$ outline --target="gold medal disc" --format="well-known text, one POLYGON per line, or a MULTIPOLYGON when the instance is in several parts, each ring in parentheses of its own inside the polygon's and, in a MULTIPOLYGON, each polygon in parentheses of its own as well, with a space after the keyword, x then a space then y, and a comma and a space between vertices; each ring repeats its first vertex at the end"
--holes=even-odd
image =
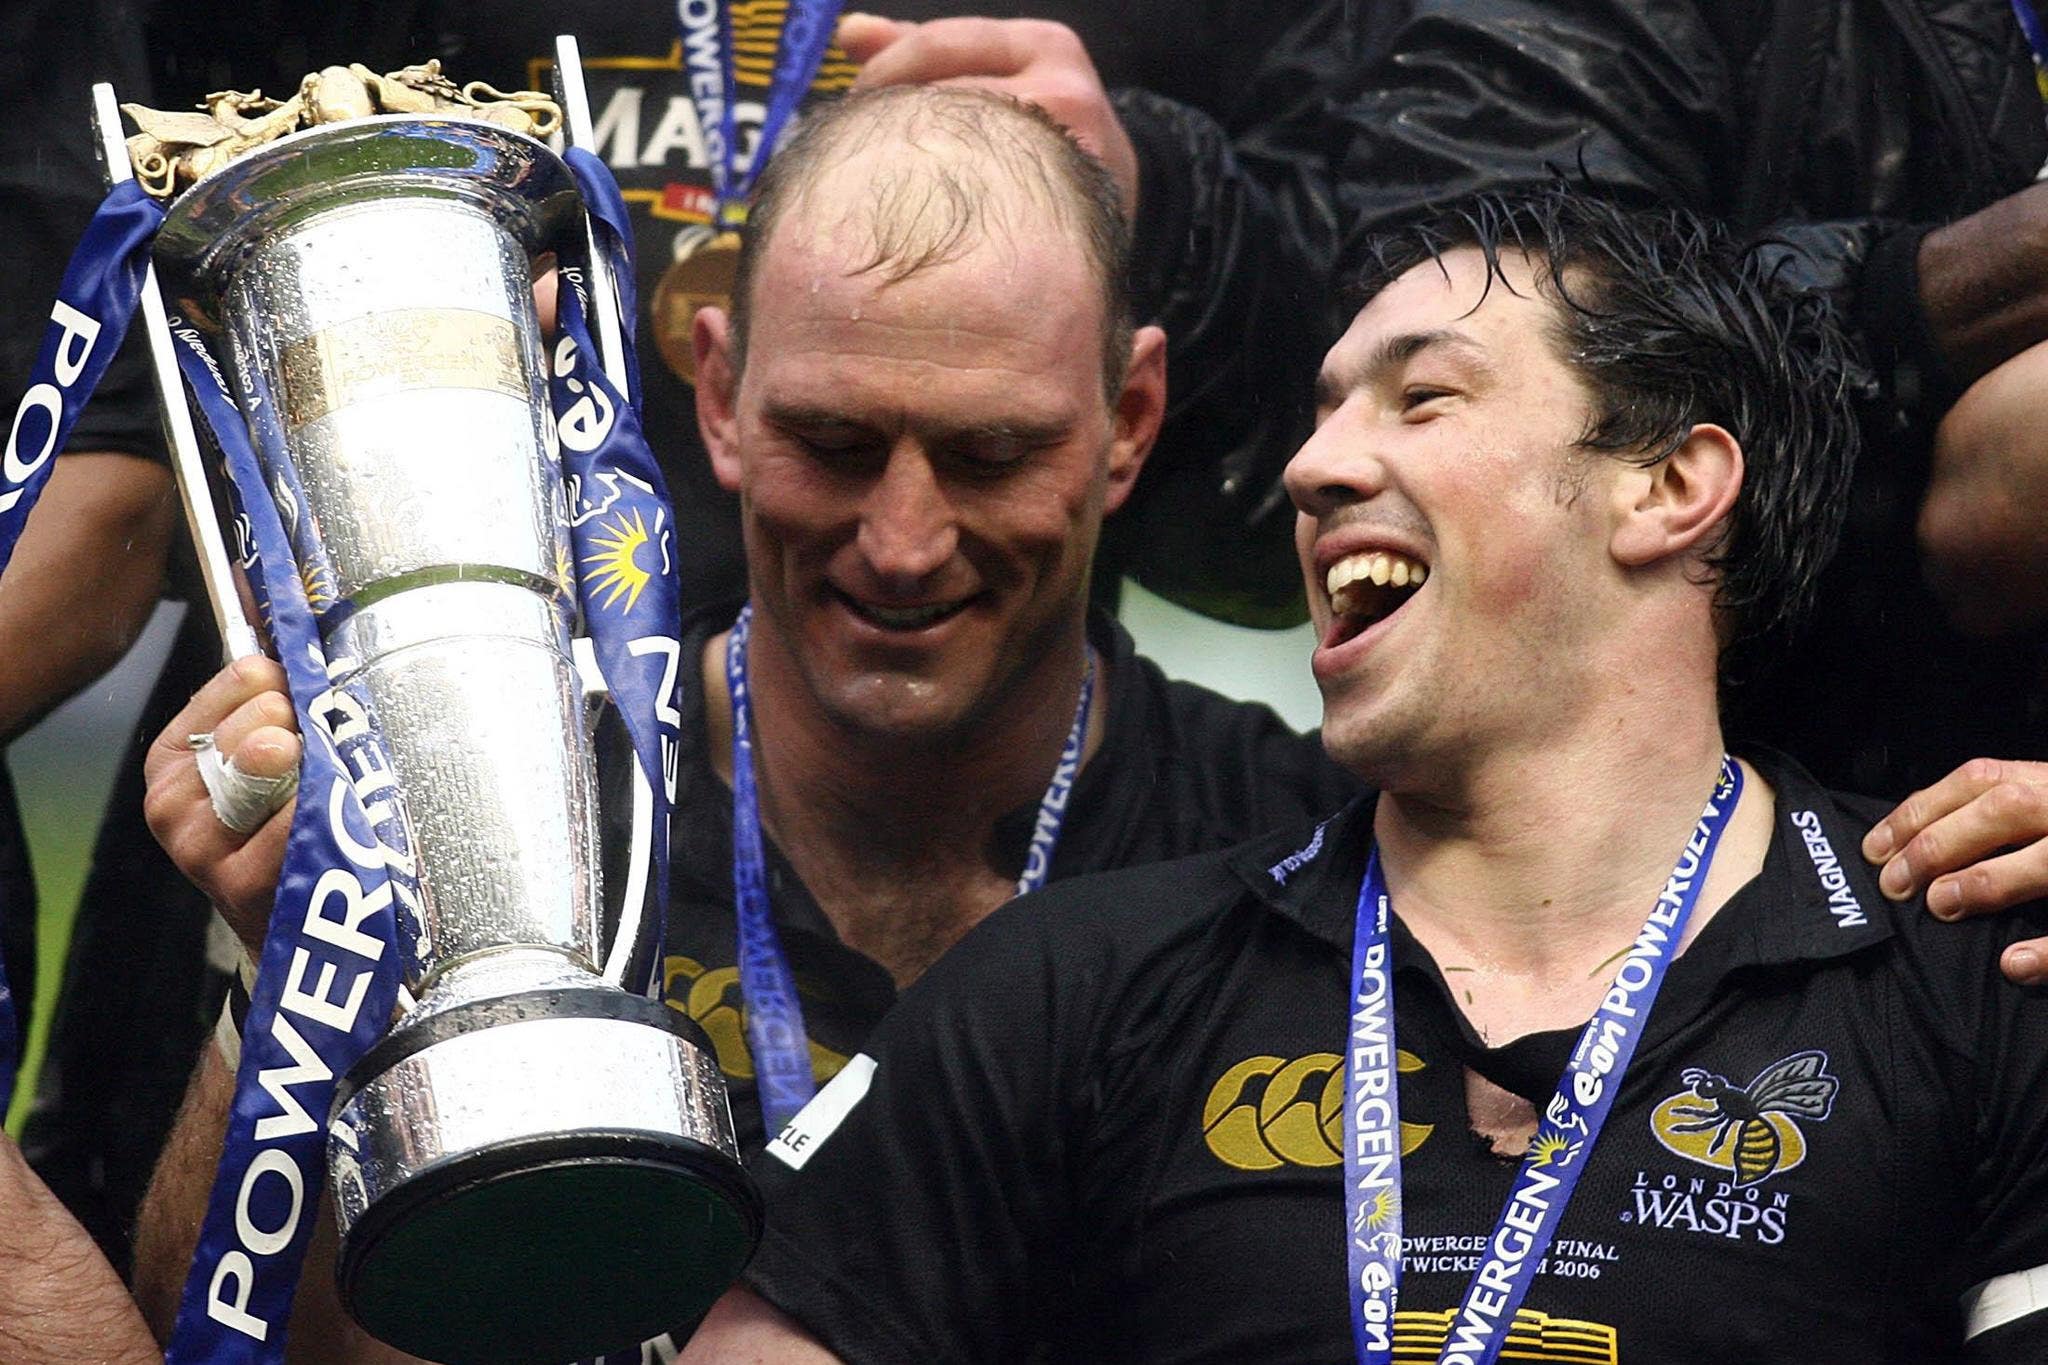
POLYGON ((660 279, 651 306, 651 318, 659 352, 672 371, 694 386, 696 378, 691 329, 697 312, 708 305, 728 309, 735 277, 740 240, 737 233, 727 231, 708 238, 670 265, 660 279))

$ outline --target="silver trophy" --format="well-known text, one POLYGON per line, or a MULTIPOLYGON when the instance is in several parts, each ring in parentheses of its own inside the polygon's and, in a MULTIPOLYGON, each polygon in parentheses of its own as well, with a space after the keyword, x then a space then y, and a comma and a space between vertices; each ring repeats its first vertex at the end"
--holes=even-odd
MULTIPOLYGON (((331 1117, 329 1147, 344 1305, 377 1338, 435 1360, 571 1359, 616 1349, 692 1321, 739 1271, 759 1234, 759 1200, 740 1165, 723 1081, 709 1043, 691 1020, 619 984, 647 969, 657 915, 636 880, 605 911, 591 696, 571 633, 577 602, 533 290, 539 259, 588 232, 571 172, 535 137, 475 116, 370 114, 284 134, 208 163, 172 201, 154 255, 166 291, 213 342, 285 519, 317 527, 318 553, 300 567, 330 659, 342 660, 378 716, 417 851, 420 914, 400 917, 412 1007, 344 1079, 331 1117)), ((209 519, 206 490, 187 488, 195 520, 209 519)), ((599 313, 599 335, 616 337, 616 316, 599 313)))

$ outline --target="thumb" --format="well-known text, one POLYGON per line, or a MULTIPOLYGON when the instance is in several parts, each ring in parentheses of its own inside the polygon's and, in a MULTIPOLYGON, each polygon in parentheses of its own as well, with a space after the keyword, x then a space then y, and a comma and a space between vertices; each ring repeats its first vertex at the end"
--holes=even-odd
POLYGON ((834 39, 847 58, 857 64, 864 64, 915 29, 916 24, 860 12, 851 12, 841 16, 834 39))

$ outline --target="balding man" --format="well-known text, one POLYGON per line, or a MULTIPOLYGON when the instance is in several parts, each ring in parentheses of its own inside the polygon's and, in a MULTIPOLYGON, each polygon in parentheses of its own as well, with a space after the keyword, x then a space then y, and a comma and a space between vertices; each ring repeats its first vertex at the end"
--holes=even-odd
MULTIPOLYGON (((1108 618, 1087 612, 1088 573, 1102 518, 1125 498, 1157 431, 1164 399, 1163 334, 1131 325, 1123 287, 1128 234, 1112 178, 1045 115, 997 95, 906 87, 853 97, 812 117, 763 174, 731 314, 708 309, 696 325, 700 423, 719 480, 742 500, 751 597, 685 620, 684 730, 666 977, 670 1003, 699 1017, 719 1048, 744 1149, 757 1150, 782 1117, 764 1121, 762 1076, 769 1105, 837 1072, 904 985, 1021 885, 1216 847, 1341 803, 1351 781, 1268 711, 1165 680, 1108 618), (736 950, 735 886, 755 886, 800 990, 804 1042, 762 1055, 751 1043, 736 950), (735 694, 749 698, 750 747, 734 749, 735 694), (734 826, 762 832, 757 863, 733 836, 734 826)), ((233 918, 253 954, 260 944, 287 822, 282 813, 246 843, 213 816, 184 737, 206 729, 245 772, 277 772, 298 761, 278 670, 247 662, 213 680, 151 753, 149 813, 166 848, 233 918)), ((168 1326, 227 1104, 230 1077, 210 1049, 138 1234, 138 1286, 158 1324, 168 1326)), ((294 1357, 377 1358, 345 1331, 298 1331, 294 1357)), ((314 1270, 300 1292, 302 1311, 332 1312, 331 1281, 314 1270)))

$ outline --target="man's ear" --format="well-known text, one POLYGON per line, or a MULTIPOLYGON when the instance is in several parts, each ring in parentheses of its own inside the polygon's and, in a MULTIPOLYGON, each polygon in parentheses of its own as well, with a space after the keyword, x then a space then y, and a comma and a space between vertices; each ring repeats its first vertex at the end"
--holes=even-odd
POLYGON ((692 342, 696 376, 695 399, 700 434, 719 486, 730 492, 738 492, 740 480, 736 403, 739 378, 734 369, 731 342, 731 319, 726 310, 710 306, 697 310, 692 325, 692 342))
POLYGON ((1115 404, 1113 437, 1109 458, 1104 514, 1116 511, 1127 498, 1157 438, 1163 418, 1166 399, 1166 335, 1157 325, 1137 328, 1131 341, 1132 352, 1124 384, 1115 404))
POLYGON ((1744 471, 1744 453, 1733 435, 1717 424, 1695 424, 1675 451, 1652 466, 1625 469, 1612 485, 1610 551, 1618 562, 1630 567, 1644 567, 1710 547, 1726 525, 1740 492, 1744 471))

